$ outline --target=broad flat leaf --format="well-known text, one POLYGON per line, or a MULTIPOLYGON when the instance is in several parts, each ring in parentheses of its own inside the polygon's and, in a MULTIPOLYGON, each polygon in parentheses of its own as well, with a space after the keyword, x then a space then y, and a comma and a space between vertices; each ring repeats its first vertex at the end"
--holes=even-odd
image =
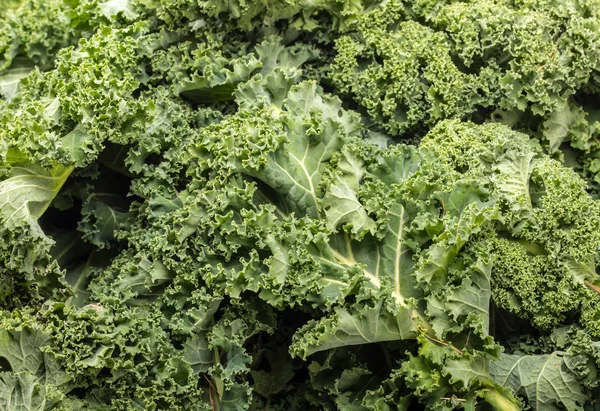
POLYGON ((132 20, 138 17, 138 13, 136 12, 135 7, 131 4, 131 0, 111 0, 99 3, 98 6, 104 16, 110 19, 120 13, 126 18, 132 20))
POLYGON ((225 387, 220 399, 220 410, 225 411, 243 411, 248 408, 251 398, 251 388, 246 384, 235 383, 225 387))
POLYGON ((357 197, 359 186, 366 171, 362 160, 353 153, 351 148, 345 147, 342 153, 342 157, 339 161, 337 169, 332 182, 325 194, 322 203, 322 208, 324 209, 328 227, 332 229, 336 229, 350 225, 352 234, 364 234, 368 232, 373 232, 376 227, 375 223, 367 214, 363 206, 359 201, 357 197))
POLYGON ((0 357, 6 360, 10 366, 10 371, 17 372, 27 372, 37 377, 41 382, 59 387, 67 383, 70 379, 59 366, 55 359, 42 351, 41 348, 51 343, 50 336, 38 330, 24 328, 21 330, 0 330, 0 357))
POLYGON ((52 410, 54 405, 60 398, 60 393, 52 388, 44 385, 32 374, 27 372, 13 373, 0 372, 0 411, 47 411, 52 410))
POLYGON ((596 272, 596 265, 593 259, 586 261, 577 261, 572 258, 566 258, 562 265, 564 266, 566 273, 572 276, 573 279, 582 285, 586 281, 598 281, 598 276, 596 272))
POLYGON ((369 171, 368 178, 378 184, 379 195, 378 202, 390 204, 383 215, 387 223, 379 238, 367 234, 360 241, 353 240, 348 233, 332 235, 328 248, 320 248, 319 260, 324 264, 332 266, 336 264, 348 267, 358 266, 374 289, 379 290, 384 284, 393 286, 392 294, 397 304, 407 308, 406 300, 410 298, 419 298, 420 292, 413 274, 415 263, 413 259, 414 253, 410 246, 415 244, 415 240, 408 235, 411 220, 408 212, 399 200, 398 195, 394 193, 393 188, 407 181, 417 171, 420 161, 418 154, 409 148, 399 148, 387 154, 369 171))
POLYGON ((487 381, 490 379, 488 360, 480 356, 472 358, 463 358, 447 361, 444 369, 451 377, 451 382, 461 382, 466 389, 474 380, 487 381))
POLYGON ((458 288, 452 290, 449 295, 446 303, 449 311, 457 321, 460 316, 465 316, 473 313, 482 317, 482 322, 486 327, 486 333, 489 326, 489 308, 491 295, 490 286, 490 278, 491 264, 484 268, 488 272, 474 272, 472 279, 465 280, 458 288))
POLYGON ((495 181, 497 189, 502 196, 510 200, 511 203, 518 204, 528 209, 532 208, 531 198, 529 192, 529 181, 535 161, 533 152, 529 152, 525 154, 514 154, 513 158, 508 158, 496 166, 497 171, 501 174, 496 177, 495 181))
POLYGON ((553 411, 561 407, 571 411, 580 410, 582 406, 587 400, 587 396, 583 391, 581 384, 565 365, 562 352, 556 351, 551 354, 537 355, 525 355, 501 354, 499 361, 490 362, 490 373, 497 384, 511 388, 515 393, 521 393, 527 397, 528 403, 534 411, 553 411))
MULTIPOLYGON (((204 129, 196 147, 190 150, 205 168, 215 171, 217 163, 224 173, 239 172, 261 181, 275 191, 280 209, 302 216, 318 217, 321 212, 319 203, 323 195, 321 184, 324 173, 332 156, 340 150, 349 137, 358 135, 360 124, 358 117, 342 109, 340 99, 322 95, 315 82, 304 82, 291 88, 262 80, 253 80, 244 84, 246 94, 250 87, 259 87, 260 100, 250 99, 248 105, 220 123, 204 129), (272 103, 264 94, 270 95, 261 88, 269 86, 278 99, 272 103)), ((278 76, 285 82, 284 74, 277 72, 278 76)))
POLYGON ((5 359, 10 365, 10 371, 27 371, 33 374, 37 373, 44 361, 44 356, 40 348, 48 343, 50 339, 48 335, 35 330, 30 330, 24 329, 20 331, 6 330, 0 330, 0 357, 5 359))
POLYGON ((563 143, 570 141, 573 146, 573 140, 585 140, 590 139, 589 126, 586 120, 586 113, 581 107, 576 105, 569 101, 561 108, 555 111, 548 116, 542 125, 543 138, 548 141, 549 149, 551 153, 557 152, 563 143))
POLYGON ((229 379, 233 379, 234 375, 239 374, 245 373, 248 369, 252 362, 252 358, 241 345, 231 344, 226 351, 226 361, 223 367, 223 377, 229 379))
POLYGON ((129 212, 116 205, 122 198, 114 194, 97 192, 92 195, 84 204, 81 212, 83 217, 79 224, 79 229, 82 233, 82 239, 90 242, 100 248, 110 248, 112 243, 115 239, 115 233, 130 216, 129 212))
POLYGON ((183 346, 184 359, 188 362, 196 373, 206 373, 214 363, 215 359, 215 353, 213 349, 210 349, 206 336, 200 334, 194 336, 186 341, 183 346))
MULTIPOLYGON (((360 240, 353 240, 349 233, 334 234, 326 246, 321 245, 316 256, 321 265, 329 268, 334 266, 359 268, 372 289, 389 292, 393 303, 379 301, 372 306, 367 305, 348 308, 335 308, 334 315, 309 326, 301 332, 296 347, 302 356, 322 350, 348 345, 415 338, 416 332, 412 316, 418 316, 426 329, 430 326, 417 311, 423 307, 412 307, 410 301, 422 299, 423 289, 431 288, 436 290, 446 286, 447 270, 472 234, 478 232, 494 214, 492 205, 485 201, 488 192, 471 183, 456 184, 447 193, 438 193, 440 203, 446 204, 442 221, 438 216, 441 211, 419 197, 427 198, 427 180, 419 177, 418 166, 429 167, 433 164, 422 165, 420 156, 410 148, 396 148, 381 159, 371 170, 368 177, 378 195, 375 205, 386 223, 376 237, 367 234, 360 240), (433 236, 436 242, 423 252, 421 266, 417 273, 415 255, 419 245, 425 243, 433 236), (431 279, 435 271, 440 271, 437 288, 431 279), (443 233, 435 236, 442 229, 443 233)), ((489 267, 481 266, 481 277, 466 280, 462 286, 455 288, 448 301, 439 301, 432 296, 428 302, 439 305, 432 325, 439 336, 451 325, 446 313, 455 318, 473 313, 481 316, 483 325, 487 328, 489 304, 489 267), (464 299, 469 304, 463 308, 464 299)))
POLYGON ((282 391, 295 374, 293 367, 291 358, 286 347, 278 347, 277 349, 268 351, 264 355, 269 364, 270 371, 256 370, 250 371, 254 381, 253 389, 259 394, 266 398, 282 391))
POLYGON ((268 163, 261 172, 253 174, 286 197, 286 204, 291 211, 297 210, 315 217, 319 215, 319 200, 322 196, 320 185, 324 169, 328 161, 342 146, 347 137, 358 129, 357 119, 341 108, 341 101, 335 98, 320 96, 315 83, 306 82, 292 88, 283 104, 284 111, 281 120, 288 136, 289 142, 269 156, 268 163))
POLYGON ((493 202, 486 201, 488 193, 476 184, 470 183, 458 183, 450 191, 439 195, 439 200, 443 207, 443 232, 437 236, 437 242, 428 248, 420 258, 419 266, 416 272, 416 278, 432 291, 441 290, 447 284, 448 270, 465 245, 473 235, 485 229, 487 223, 497 217, 497 212, 494 208, 493 202))
POLYGON ((413 274, 415 263, 413 259, 414 254, 411 247, 418 243, 408 235, 411 221, 411 216, 402 201, 402 194, 396 193, 395 189, 406 184, 417 171, 421 163, 420 155, 410 148, 404 147, 399 147, 384 154, 374 166, 369 169, 368 177, 371 181, 376 183, 377 190, 381 190, 380 197, 376 201, 389 204, 385 215, 387 225, 376 246, 369 250, 369 260, 376 261, 373 273, 379 282, 393 285, 392 294, 397 304, 407 308, 406 299, 411 298, 418 298, 421 294, 413 274))
POLYGON ((25 63, 24 65, 15 65, 14 62, 12 67, 2 71, 0 71, 0 94, 8 101, 12 100, 18 90, 21 79, 27 76, 31 71, 33 67, 25 63))
POLYGON ((468 316, 477 316, 481 319, 481 323, 484 333, 488 335, 489 329, 489 315, 491 292, 490 282, 492 265, 479 260, 473 265, 467 266, 465 270, 468 274, 464 278, 461 284, 455 287, 447 287, 446 292, 436 294, 428 298, 427 305, 427 313, 431 320, 431 324, 437 335, 442 336, 445 330, 448 330, 451 323, 459 324, 468 316))
POLYGON ((43 411, 53 409, 53 405, 63 396, 56 388, 69 389, 68 384, 71 379, 52 356, 42 352, 41 348, 50 343, 51 337, 38 330, 24 328, 20 330, 12 330, 4 329, 0 331, 0 357, 10 366, 10 370, 1 370, 0 375, 0 411, 43 411))
POLYGON ((69 133, 61 139, 63 146, 69 153, 73 160, 79 163, 85 162, 88 158, 90 153, 92 154, 96 152, 97 148, 90 148, 87 146, 93 144, 95 138, 89 134, 82 126, 78 125, 69 133))
POLYGON ((366 344, 375 342, 414 339, 417 335, 415 324, 412 319, 413 311, 407 308, 396 306, 394 302, 389 301, 385 302, 381 298, 373 307, 357 305, 351 309, 339 307, 335 309, 335 314, 316 323, 310 323, 295 335, 295 340, 291 348, 293 354, 304 358, 316 352, 349 345, 366 344))
POLYGON ((49 172, 40 167, 31 165, 15 166, 11 168, 7 179, 0 182, 0 221, 4 224, 18 226, 24 223, 37 226, 36 220, 41 216, 50 204, 70 174, 73 169, 60 166, 49 172))

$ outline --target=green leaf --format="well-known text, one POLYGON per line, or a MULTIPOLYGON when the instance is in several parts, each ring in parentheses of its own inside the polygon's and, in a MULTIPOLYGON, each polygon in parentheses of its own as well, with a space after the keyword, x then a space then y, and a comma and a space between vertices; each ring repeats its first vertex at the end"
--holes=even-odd
POLYGON ((82 208, 82 212, 83 217, 79 223, 79 229, 82 233, 82 239, 90 242, 100 248, 110 248, 115 239, 115 234, 130 217, 130 213, 119 204, 123 202, 122 197, 115 194, 96 192, 87 198, 82 208))
POLYGON ((200 334, 194 336, 186 341, 183 346, 184 359, 188 362, 196 373, 205 373, 214 365, 215 355, 214 350, 209 347, 208 339, 204 335, 200 334))
POLYGON ((297 210, 312 216, 319 216, 319 200, 322 196, 320 184, 325 167, 329 159, 340 149, 347 138, 359 128, 356 117, 341 109, 341 101, 331 97, 324 97, 320 94, 316 84, 311 82, 305 82, 292 88, 283 104, 284 111, 281 118, 290 142, 271 155, 267 164, 261 173, 252 173, 278 192, 285 195, 286 203, 290 211, 297 210))
POLYGON ((515 153, 507 159, 496 165, 496 170, 500 173, 494 180, 499 194, 510 201, 512 207, 520 206, 528 210, 532 209, 532 203, 529 190, 532 171, 535 163, 534 157, 536 153, 530 152, 525 154, 519 153, 515 153))
POLYGON ((43 214, 67 179, 73 169, 59 166, 50 171, 34 165, 12 166, 6 179, 0 182, 0 220, 3 224, 18 226, 24 223, 37 227, 36 220, 43 214))
POLYGON ((542 124, 542 138, 548 142, 550 152, 553 153, 559 150, 562 144, 569 141, 572 146, 586 146, 590 137, 589 126, 586 120, 586 113, 582 107, 575 105, 572 101, 568 101, 563 108, 560 108, 549 115, 542 124))
POLYGON ((366 171, 364 167, 364 161, 353 152, 356 147, 346 146, 342 151, 341 158, 338 163, 336 171, 322 201, 321 206, 325 211, 326 220, 329 228, 336 230, 341 228, 346 229, 350 228, 352 234, 359 235, 363 235, 369 232, 373 234, 376 228, 375 222, 367 215, 366 211, 357 196, 358 190, 366 171))
POLYGON ((24 63, 18 64, 13 63, 11 67, 4 70, 0 71, 0 93, 7 101, 11 101, 17 93, 22 79, 26 77, 30 73, 33 68, 30 62, 25 61, 24 63))
POLYGON ((532 355, 501 354, 500 359, 490 363, 490 372, 495 382, 502 386, 510 387, 515 393, 521 393, 526 396, 529 404, 535 411, 549 411, 564 407, 570 411, 579 410, 587 400, 587 396, 584 392, 580 382, 569 370, 564 361, 564 353, 557 351, 550 354, 532 355))
POLYGON ((55 359, 42 351, 43 347, 51 344, 51 336, 37 329, 23 327, 20 329, 6 329, 0 330, 0 358, 3 358, 8 364, 10 369, 1 371, 11 371, 15 373, 24 372, 28 372, 40 379, 45 384, 51 384, 56 387, 61 387, 68 383, 70 379, 60 367, 55 359))
POLYGON ((470 357, 450 360, 446 362, 444 369, 451 377, 451 383, 459 382, 462 383, 465 388, 469 387, 474 381, 487 382, 490 378, 488 360, 489 359, 479 356, 472 358, 470 357))
POLYGON ((266 398, 276 394, 282 391, 294 376, 295 374, 291 358, 285 347, 279 347, 274 350, 265 351, 264 358, 268 362, 270 370, 269 372, 262 370, 254 370, 250 372, 254 381, 253 387, 254 391, 266 398))
POLYGON ((376 342, 414 339, 417 334, 416 327, 412 317, 417 313, 408 308, 398 306, 392 301, 386 301, 382 299, 371 304, 357 304, 352 308, 337 307, 333 315, 317 322, 309 323, 294 336, 294 341, 291 347, 292 354, 304 358, 316 352, 350 345, 367 344, 376 342))
POLYGON ((98 6, 105 17, 110 19, 119 14, 121 12, 122 16, 130 20, 134 20, 138 17, 138 13, 136 12, 135 7, 131 4, 131 0, 111 0, 103 2, 99 2, 98 6))
POLYGON ((63 394, 51 387, 43 384, 32 374, 27 372, 13 373, 0 372, 0 411, 49 411, 53 409, 55 404, 60 401, 63 394))
POLYGON ((235 383, 225 387, 225 389, 221 396, 220 401, 220 411, 242 411, 247 410, 251 400, 251 388, 246 384, 235 383))
POLYGON ((86 164, 90 155, 96 152, 96 148, 90 148, 89 146, 93 147, 94 139, 82 126, 79 125, 61 139, 63 146, 69 153, 73 161, 79 164, 86 164))
MULTIPOLYGON (((389 285, 393 288, 392 294, 397 304, 403 307, 408 307, 406 300, 419 297, 421 293, 417 286, 414 276, 414 253, 411 247, 415 241, 408 232, 411 224, 409 212, 399 200, 400 194, 393 189, 399 184, 406 184, 418 169, 420 162, 420 158, 416 151, 406 147, 398 147, 380 158, 368 171, 367 177, 372 184, 371 189, 377 190, 372 207, 377 207, 381 220, 386 222, 376 237, 369 235, 367 230, 362 232, 363 238, 353 240, 349 233, 340 233, 332 236, 328 247, 320 247, 319 261, 323 264, 353 267, 359 267, 370 285, 377 290, 389 285)), ((374 226, 363 226, 363 231, 374 226)))
MULTIPOLYGON (((72 377, 67 375, 53 356, 44 352, 44 348, 53 343, 50 335, 38 329, 23 325, 16 327, 5 317, 0 334, 0 356, 3 368, 0 373, 0 410, 43 411, 53 409, 53 405, 63 398, 65 393, 60 390, 70 390, 72 377)), ((21 317, 22 322, 32 324, 32 318, 21 317)))

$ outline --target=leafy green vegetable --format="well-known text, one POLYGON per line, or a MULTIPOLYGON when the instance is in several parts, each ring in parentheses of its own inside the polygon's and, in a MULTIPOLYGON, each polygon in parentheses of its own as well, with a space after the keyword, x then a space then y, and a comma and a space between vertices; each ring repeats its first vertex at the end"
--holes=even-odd
POLYGON ((318 1, 74 0, 68 1, 0 0, 0 410, 396 410, 428 409, 581 410, 598 407, 600 354, 600 203, 597 95, 600 91, 600 4, 597 0, 435 1, 322 0, 318 1))

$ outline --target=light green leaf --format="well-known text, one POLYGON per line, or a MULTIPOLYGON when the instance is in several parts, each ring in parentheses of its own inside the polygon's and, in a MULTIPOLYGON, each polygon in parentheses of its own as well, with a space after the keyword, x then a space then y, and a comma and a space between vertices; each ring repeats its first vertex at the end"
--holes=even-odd
POLYGON ((304 358, 316 352, 349 345, 367 344, 376 342, 414 339, 417 334, 415 324, 412 318, 416 313, 408 308, 396 306, 394 302, 381 299, 372 306, 358 304, 350 309, 341 307, 336 308, 333 315, 314 323, 309 323, 295 335, 291 350, 292 354, 304 358))
POLYGON ((209 348, 208 340, 205 335, 200 334, 194 336, 186 341, 183 346, 184 359, 188 362, 196 373, 206 373, 214 363, 215 358, 215 354, 213 350, 209 348))
POLYGON ((500 174, 494 178, 498 192, 504 197, 508 199, 515 206, 519 205, 531 210, 532 204, 529 192, 529 181, 535 162, 534 158, 535 153, 531 151, 523 154, 519 153, 506 159, 497 165, 496 169, 500 174))
POLYGON ((36 221, 46 210, 72 171, 72 168, 58 166, 49 172, 41 167, 33 165, 13 166, 9 171, 8 178, 0 182, 0 222, 7 225, 18 226, 24 223, 38 228, 36 221))
POLYGON ((487 359, 481 356, 477 356, 472 358, 464 358, 449 360, 446 363, 444 369, 451 377, 451 382, 461 382, 466 389, 475 380, 479 380, 483 382, 490 380, 488 361, 487 359))
POLYGON ((138 13, 136 12, 135 7, 131 4, 131 0, 109 0, 98 4, 101 11, 104 16, 110 19, 120 13, 126 18, 130 20, 134 20, 138 17, 138 13))
POLYGON ((27 372, 13 373, 0 372, 0 411, 50 411, 60 398, 60 392, 56 391, 51 387, 45 386, 32 374, 27 372))
POLYGON ((94 149, 89 149, 88 145, 92 143, 94 139, 84 128, 78 125, 75 129, 62 138, 62 143, 74 161, 78 163, 85 163, 90 153, 93 154, 97 151, 94 149))
POLYGON ((590 135, 589 126, 586 120, 586 113, 582 108, 569 101, 563 107, 558 109, 549 115, 542 124, 543 139, 547 140, 551 154, 558 151, 562 144, 568 141, 572 143, 584 142, 590 139, 590 135))
POLYGON ((359 128, 356 117, 343 110, 339 99, 322 96, 318 91, 317 85, 312 82, 305 82, 291 89, 284 104, 281 120, 288 135, 289 142, 271 155, 265 169, 256 175, 278 192, 285 195, 287 204, 290 210, 297 210, 315 217, 319 215, 319 200, 322 196, 320 185, 324 169, 328 161, 342 146, 347 137, 359 128))
POLYGON ((13 66, 0 72, 0 93, 7 101, 11 101, 14 97, 18 91, 21 80, 29 74, 33 68, 33 67, 28 64, 20 65, 15 65, 13 62, 13 66))
POLYGON ((515 393, 521 393, 527 397, 528 403, 534 411, 552 411, 561 408, 571 411, 580 410, 587 399, 580 382, 576 378, 568 369, 565 364, 562 352, 556 351, 551 354, 531 355, 501 354, 499 361, 490 362, 490 373, 497 384, 511 388, 515 393))
POLYGON ((372 234, 376 227, 375 223, 367 214, 364 208, 357 198, 357 194, 359 186, 366 171, 362 160, 353 153, 351 148, 345 147, 342 153, 342 157, 339 161, 336 173, 324 197, 321 205, 325 212, 328 227, 335 230, 344 227, 351 227, 351 233, 356 234, 363 235, 370 231, 372 234))
POLYGON ((475 266, 470 267, 470 276, 465 278, 460 286, 451 290, 446 297, 446 308, 456 321, 469 315, 476 315, 480 317, 486 335, 489 331, 489 326, 491 290, 491 276, 492 264, 479 260, 475 266))

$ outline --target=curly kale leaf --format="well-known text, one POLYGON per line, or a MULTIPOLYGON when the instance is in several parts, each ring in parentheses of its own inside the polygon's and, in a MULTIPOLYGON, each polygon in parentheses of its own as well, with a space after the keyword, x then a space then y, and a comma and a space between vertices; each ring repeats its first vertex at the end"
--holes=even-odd
POLYGON ((600 56, 594 45, 598 40, 599 18, 595 6, 571 1, 556 9, 548 4, 535 1, 516 6, 510 2, 481 0, 467 3, 419 2, 409 5, 399 1, 391 1, 360 16, 349 33, 336 40, 337 55, 330 71, 330 78, 335 86, 357 102, 381 128, 395 135, 427 129, 444 119, 452 118, 465 119, 484 108, 501 108, 505 110, 529 111, 537 115, 545 115, 563 107, 566 99, 587 83, 595 72, 600 56))
POLYGON ((336 1, 297 2, 84 0, 64 2, 0 1, 0 94, 0 265, 3 317, 0 326, 0 409, 108 410, 411 409, 493 408, 512 411, 523 407, 576 409, 597 393, 600 282, 596 271, 600 209, 586 191, 597 172, 593 94, 597 84, 598 0, 555 3, 534 0, 519 2, 477 0, 467 3, 421 0, 412 2, 336 1), (468 118, 507 122, 537 138, 538 142, 506 126, 455 121, 468 118), (421 140, 420 146, 394 145, 383 131, 421 140), (519 336, 507 336, 505 317, 524 328, 519 336))
POLYGON ((544 155, 538 145, 523 134, 514 132, 503 126, 491 124, 480 127, 454 122, 445 122, 435 128, 423 142, 423 146, 441 153, 450 168, 458 169, 467 174, 480 174, 480 180, 489 185, 491 193, 498 201, 501 219, 495 230, 483 234, 480 240, 494 258, 492 273, 492 292, 494 300, 499 306, 528 319, 539 329, 549 329, 560 324, 576 311, 579 319, 594 336, 599 328, 589 305, 595 306, 597 298, 589 288, 599 281, 594 268, 600 237, 595 227, 600 223, 599 205, 586 193, 586 183, 573 171, 544 155))

